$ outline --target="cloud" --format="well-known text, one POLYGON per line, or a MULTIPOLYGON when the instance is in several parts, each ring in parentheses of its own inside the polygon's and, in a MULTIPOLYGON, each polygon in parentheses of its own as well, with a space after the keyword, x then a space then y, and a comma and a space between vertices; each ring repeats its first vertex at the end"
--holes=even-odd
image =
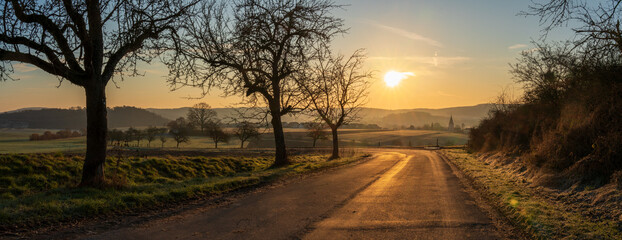
POLYGON ((376 23, 372 21, 367 23, 378 28, 394 33, 403 37, 411 39, 416 41, 420 41, 432 46, 439 47, 443 47, 443 45, 439 42, 433 39, 425 37, 416 33, 410 32, 403 29, 398 28, 376 23))
POLYGON ((526 48, 529 46, 525 44, 514 44, 516 45, 509 46, 508 49, 511 50, 526 48))

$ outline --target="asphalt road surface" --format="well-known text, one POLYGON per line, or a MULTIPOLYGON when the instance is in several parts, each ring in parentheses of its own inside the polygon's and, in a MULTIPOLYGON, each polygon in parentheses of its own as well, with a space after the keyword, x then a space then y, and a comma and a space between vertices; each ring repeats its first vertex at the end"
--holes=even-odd
POLYGON ((223 207, 191 210, 168 218, 149 221, 139 226, 130 226, 85 237, 89 239, 311 239, 501 239, 491 220, 476 204, 472 197, 466 192, 448 165, 435 152, 411 150, 376 150, 371 160, 352 166, 342 168, 250 194, 223 207))

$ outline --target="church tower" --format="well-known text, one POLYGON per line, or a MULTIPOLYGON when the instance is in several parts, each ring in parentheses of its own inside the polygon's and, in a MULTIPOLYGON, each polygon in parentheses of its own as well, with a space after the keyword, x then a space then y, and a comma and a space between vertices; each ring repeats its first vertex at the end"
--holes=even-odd
POLYGON ((454 130, 454 124, 453 117, 451 114, 448 126, 448 130, 449 132, 453 132, 454 130))

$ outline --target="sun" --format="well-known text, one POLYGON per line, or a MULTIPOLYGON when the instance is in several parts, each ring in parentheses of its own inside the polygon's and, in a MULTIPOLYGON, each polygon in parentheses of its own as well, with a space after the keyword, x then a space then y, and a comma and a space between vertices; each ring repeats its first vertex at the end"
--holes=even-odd
POLYGON ((405 79, 409 76, 415 76, 415 74, 411 72, 399 72, 391 70, 392 71, 388 71, 384 76, 384 78, 385 84, 389 87, 396 87, 401 81, 405 79))

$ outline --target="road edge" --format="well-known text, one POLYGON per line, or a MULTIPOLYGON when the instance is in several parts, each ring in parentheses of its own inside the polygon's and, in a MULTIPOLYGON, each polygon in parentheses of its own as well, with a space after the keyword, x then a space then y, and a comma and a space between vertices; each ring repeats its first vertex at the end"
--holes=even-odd
POLYGON ((491 221, 499 233, 502 234, 505 239, 519 239, 523 240, 532 239, 533 235, 510 219, 504 212, 495 202, 488 192, 472 178, 462 172, 446 155, 439 151, 434 151, 450 168, 454 174, 459 180, 464 189, 475 201, 479 208, 487 214, 491 219, 491 221))

